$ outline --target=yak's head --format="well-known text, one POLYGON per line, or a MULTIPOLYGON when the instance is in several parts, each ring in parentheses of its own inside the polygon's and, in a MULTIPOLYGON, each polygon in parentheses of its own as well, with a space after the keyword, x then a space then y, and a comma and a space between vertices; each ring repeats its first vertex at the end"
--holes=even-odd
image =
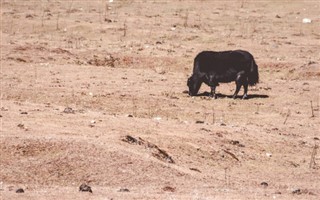
POLYGON ((188 78, 187 85, 189 88, 189 94, 190 96, 194 96, 197 95, 198 92, 200 88, 202 82, 201 78, 198 77, 194 75, 192 75, 192 76, 188 78))

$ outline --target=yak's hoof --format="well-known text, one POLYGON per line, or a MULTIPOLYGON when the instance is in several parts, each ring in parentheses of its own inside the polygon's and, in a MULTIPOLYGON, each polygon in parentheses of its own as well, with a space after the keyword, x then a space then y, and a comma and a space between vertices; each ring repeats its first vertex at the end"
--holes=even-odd
POLYGON ((247 95, 243 95, 242 99, 244 100, 249 98, 248 97, 247 95))
POLYGON ((217 99, 217 96, 215 95, 210 94, 210 97, 214 99, 217 99))

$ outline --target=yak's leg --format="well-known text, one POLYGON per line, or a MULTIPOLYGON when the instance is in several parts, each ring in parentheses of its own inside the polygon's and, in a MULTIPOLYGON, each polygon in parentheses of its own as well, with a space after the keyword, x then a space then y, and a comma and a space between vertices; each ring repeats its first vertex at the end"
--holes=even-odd
POLYGON ((235 99, 240 90, 240 89, 242 85, 242 84, 237 81, 236 82, 236 90, 234 94, 233 95, 233 99, 235 99))
POLYGON ((247 93, 248 91, 248 82, 246 79, 243 84, 244 90, 244 94, 242 98, 243 99, 247 99, 248 97, 247 93))
POLYGON ((244 76, 244 72, 239 72, 237 75, 235 82, 236 82, 236 90, 233 96, 233 99, 235 99, 239 92, 242 85, 244 85, 244 84, 246 81, 246 77, 244 76))
POLYGON ((217 98, 216 95, 215 91, 216 87, 217 86, 211 86, 210 98, 211 97, 215 99, 217 98))

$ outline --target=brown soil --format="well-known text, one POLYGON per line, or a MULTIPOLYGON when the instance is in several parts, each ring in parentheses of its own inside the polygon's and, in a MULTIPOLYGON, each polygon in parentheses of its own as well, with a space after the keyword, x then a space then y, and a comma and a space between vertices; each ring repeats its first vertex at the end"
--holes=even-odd
MULTIPOLYGON (((147 1, 115 0, 112 4, 107 1, 16 1, 2 0, 1 5, 1 90, 0 199, 319 199, 320 155, 319 151, 320 125, 319 104, 320 84, 319 25, 319 1, 246 1, 214 1, 208 0, 186 1, 147 1), (248 100, 230 99, 236 84, 221 84, 217 89, 219 99, 214 100, 204 96, 191 98, 185 93, 187 77, 191 74, 194 56, 202 50, 227 50, 244 49, 253 54, 259 67, 260 83, 250 88, 248 100), (79 192, 79 186, 85 183, 91 187, 92 192, 79 192), (303 18, 309 18, 313 21, 308 24, 301 23, 303 18), (15 193, 21 187, 25 193, 15 193)), ((209 87, 203 85, 200 92, 209 92, 209 87)))

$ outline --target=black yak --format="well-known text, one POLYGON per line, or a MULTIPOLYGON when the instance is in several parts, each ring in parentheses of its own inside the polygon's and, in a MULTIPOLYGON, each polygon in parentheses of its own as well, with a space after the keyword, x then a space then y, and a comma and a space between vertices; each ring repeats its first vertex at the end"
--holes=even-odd
POLYGON ((202 83, 206 83, 207 85, 211 87, 211 91, 210 96, 216 98, 215 89, 220 83, 225 83, 235 81, 236 85, 236 90, 233 96, 235 99, 242 85, 244 88, 244 94, 242 98, 245 99, 249 96, 247 96, 248 85, 252 86, 259 82, 259 78, 258 67, 253 57, 249 52, 241 50, 235 50, 233 51, 224 51, 220 52, 208 51, 204 51, 200 53, 195 57, 194 61, 194 65, 193 72, 192 76, 188 78, 187 85, 189 88, 189 95, 193 96, 197 95, 202 83))

